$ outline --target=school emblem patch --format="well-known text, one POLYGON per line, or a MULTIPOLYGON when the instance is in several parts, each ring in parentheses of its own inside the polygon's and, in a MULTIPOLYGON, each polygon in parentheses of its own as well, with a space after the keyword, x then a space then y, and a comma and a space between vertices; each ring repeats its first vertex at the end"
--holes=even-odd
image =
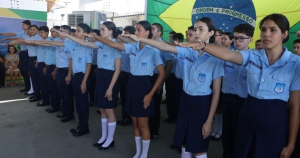
POLYGON ((81 63, 82 62, 82 58, 78 58, 78 63, 81 63))
POLYGON ((284 91, 285 85, 284 83, 276 83, 276 85, 274 91, 277 93, 282 93, 284 91))
POLYGON ((205 82, 206 75, 201 73, 200 73, 198 77, 198 80, 201 82, 205 82))
POLYGON ((141 63, 141 68, 143 69, 147 69, 147 63, 141 63))
POLYGON ((242 83, 246 84, 247 82, 247 77, 242 77, 242 83))
POLYGON ((102 58, 105 62, 106 61, 108 57, 105 53, 102 58))

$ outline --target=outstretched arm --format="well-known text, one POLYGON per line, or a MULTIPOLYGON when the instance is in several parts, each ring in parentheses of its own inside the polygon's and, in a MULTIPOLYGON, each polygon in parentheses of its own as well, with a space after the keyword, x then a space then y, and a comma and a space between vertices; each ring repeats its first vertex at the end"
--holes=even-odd
POLYGON ((0 33, 0 36, 16 36, 17 34, 12 32, 9 32, 5 33, 0 33))
POLYGON ((98 48, 98 46, 94 43, 96 42, 91 42, 80 39, 76 37, 70 35, 64 32, 55 31, 58 33, 62 36, 66 37, 75 42, 83 46, 85 46, 93 48, 98 48))
POLYGON ((184 47, 190 47, 196 50, 202 50, 214 56, 223 60, 231 62, 236 64, 241 65, 243 64, 243 57, 241 53, 239 52, 232 51, 229 49, 225 47, 212 44, 207 44, 201 41, 194 41, 196 42, 180 43, 179 42, 179 46, 184 47))
POLYGON ((125 49, 125 47, 123 43, 114 42, 114 41, 103 38, 99 36, 97 36, 93 34, 85 34, 85 33, 82 35, 87 36, 101 42, 102 43, 110 47, 115 48, 119 50, 124 51, 125 49))

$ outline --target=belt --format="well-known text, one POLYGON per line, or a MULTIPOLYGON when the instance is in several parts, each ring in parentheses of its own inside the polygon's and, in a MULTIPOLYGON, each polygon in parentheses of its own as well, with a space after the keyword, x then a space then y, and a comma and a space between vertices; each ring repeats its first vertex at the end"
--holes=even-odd
POLYGON ((56 68, 59 70, 68 70, 70 68, 67 67, 63 67, 65 68, 56 68))
POLYGON ((55 66, 57 65, 53 64, 51 65, 46 65, 46 67, 55 66))
POLYGON ((38 62, 38 64, 45 64, 45 62, 38 62))
POLYGON ((84 75, 84 73, 83 72, 79 72, 77 73, 72 73, 73 76, 77 76, 84 75))

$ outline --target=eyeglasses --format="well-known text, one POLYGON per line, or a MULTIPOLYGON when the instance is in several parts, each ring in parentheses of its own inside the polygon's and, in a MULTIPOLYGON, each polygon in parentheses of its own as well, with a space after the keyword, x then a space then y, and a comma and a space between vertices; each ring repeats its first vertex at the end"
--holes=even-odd
POLYGON ((242 42, 246 39, 250 39, 252 37, 238 37, 234 36, 233 39, 234 43, 235 42, 237 41, 242 42))

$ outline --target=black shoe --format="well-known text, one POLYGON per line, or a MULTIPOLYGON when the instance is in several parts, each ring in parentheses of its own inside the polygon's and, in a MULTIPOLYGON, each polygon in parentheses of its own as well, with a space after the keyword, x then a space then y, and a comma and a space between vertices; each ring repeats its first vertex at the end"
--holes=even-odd
POLYGON ((166 118, 168 119, 163 120, 163 122, 172 124, 175 123, 176 123, 176 119, 166 118))
POLYGON ((70 132, 73 134, 78 130, 81 128, 78 127, 70 129, 70 132))
POLYGON ((101 143, 94 143, 93 146, 98 148, 102 146, 105 142, 105 141, 101 143))
POLYGON ((125 121, 125 118, 121 117, 121 119, 117 121, 117 124, 120 124, 125 121))
POLYGON ((24 93, 24 95, 34 95, 34 93, 26 93, 28 92, 24 93))
POLYGON ((154 134, 152 135, 151 133, 151 138, 150 139, 152 140, 158 137, 158 134, 154 134))
POLYGON ((20 92, 28 92, 30 90, 23 88, 25 89, 21 89, 20 92))
POLYGON ((98 149, 101 150, 106 150, 110 148, 110 147, 114 147, 114 139, 110 144, 109 146, 105 147, 100 146, 98 149))
POLYGON ((35 105, 39 106, 46 106, 51 104, 49 103, 40 102, 35 105))
POLYGON ((132 123, 132 120, 128 118, 126 118, 122 123, 121 121, 120 125, 124 126, 128 125, 132 123))
POLYGON ((31 96, 27 98, 30 100, 32 99, 36 96, 31 96))
POLYGON ((31 99, 30 98, 29 102, 35 102, 41 100, 41 98, 39 97, 35 97, 31 99))
POLYGON ((75 117, 66 117, 62 119, 61 118, 61 122, 67 122, 75 119, 73 118, 75 117))
POLYGON ((61 110, 59 109, 55 109, 51 107, 51 108, 45 110, 46 112, 51 113, 57 112, 61 110))
POLYGON ((66 116, 65 115, 61 113, 62 114, 59 114, 55 115, 59 118, 65 118, 66 116))
POLYGON ((89 129, 80 129, 80 128, 76 130, 73 134, 73 136, 82 136, 82 135, 90 133, 89 129))

